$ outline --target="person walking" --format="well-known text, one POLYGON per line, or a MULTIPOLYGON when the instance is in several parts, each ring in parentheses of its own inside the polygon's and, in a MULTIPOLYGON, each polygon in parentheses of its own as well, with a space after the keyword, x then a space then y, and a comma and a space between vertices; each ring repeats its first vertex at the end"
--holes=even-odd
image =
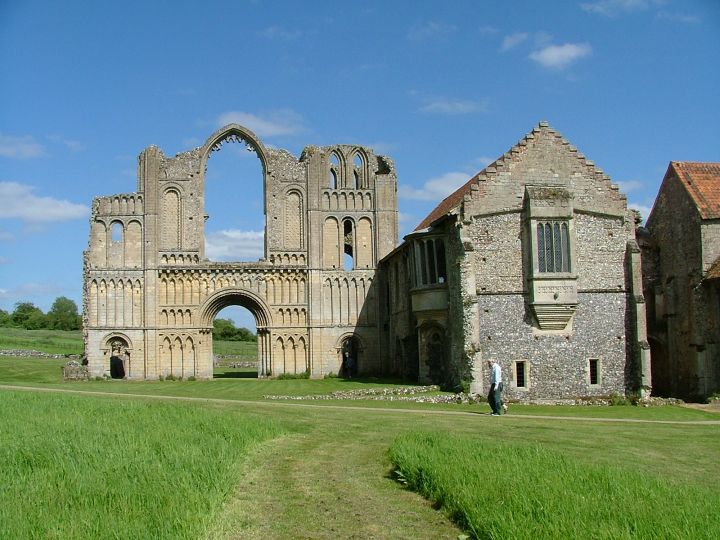
POLYGON ((500 416, 504 410, 504 406, 502 402, 502 392, 503 388, 502 375, 502 371, 500 365, 493 360, 489 360, 487 364, 490 371, 490 388, 488 396, 488 401, 492 410, 492 416, 500 416))

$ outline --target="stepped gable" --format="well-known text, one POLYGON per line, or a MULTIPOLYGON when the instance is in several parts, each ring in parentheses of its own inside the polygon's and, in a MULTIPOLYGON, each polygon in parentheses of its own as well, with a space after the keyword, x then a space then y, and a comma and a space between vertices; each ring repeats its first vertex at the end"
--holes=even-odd
POLYGON ((696 205, 702 219, 715 219, 720 218, 720 163, 714 162, 676 162, 671 162, 665 177, 675 175, 680 181, 696 205))
POLYGON ((424 218, 415 230, 425 229, 444 216, 449 214, 460 207, 467 196, 468 200, 482 198, 487 191, 482 187, 490 185, 497 179, 499 174, 508 172, 511 166, 521 161, 528 149, 534 147, 538 142, 550 138, 556 141, 570 154, 576 159, 587 176, 603 184, 607 192, 615 194, 614 199, 625 202, 626 198, 619 190, 617 185, 612 182, 609 176, 581 153, 545 121, 541 121, 516 144, 496 160, 472 177, 469 181, 439 203, 434 210, 424 218))

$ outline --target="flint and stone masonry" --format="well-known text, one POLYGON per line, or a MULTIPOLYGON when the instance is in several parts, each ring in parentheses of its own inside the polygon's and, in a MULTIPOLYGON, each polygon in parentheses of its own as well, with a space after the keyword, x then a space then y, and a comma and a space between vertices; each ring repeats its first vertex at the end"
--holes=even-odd
POLYGON ((556 400, 618 395, 637 390, 644 395, 650 394, 650 356, 647 342, 642 292, 640 254, 635 238, 636 218, 615 183, 543 121, 510 150, 442 202, 397 249, 380 262, 382 290, 387 290, 389 311, 383 313, 384 343, 399 371, 452 388, 458 388, 465 379, 473 392, 487 392, 487 360, 494 359, 503 367, 506 398, 521 400, 556 400))

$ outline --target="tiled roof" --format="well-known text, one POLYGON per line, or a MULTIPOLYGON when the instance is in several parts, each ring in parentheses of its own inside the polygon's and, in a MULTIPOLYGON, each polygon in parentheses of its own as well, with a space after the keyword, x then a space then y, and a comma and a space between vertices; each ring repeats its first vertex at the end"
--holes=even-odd
POLYGON ((472 184, 476 182, 478 177, 483 172, 481 171, 462 186, 439 203, 432 212, 425 217, 421 223, 417 226, 415 230, 421 230, 427 228, 434 222, 443 216, 449 213, 460 204, 466 194, 470 192, 472 184))
POLYGON ((417 231, 427 228, 436 221, 460 206, 465 196, 471 194, 473 186, 482 180, 489 180, 499 171, 505 167, 513 160, 513 156, 518 156, 524 153, 527 147, 539 137, 554 137, 561 141, 580 160, 589 168, 590 174, 598 175, 609 183, 610 179, 601 170, 595 166, 593 162, 588 160, 563 138, 561 134, 548 125, 546 121, 541 121, 536 127, 508 151, 478 173, 462 186, 439 203, 421 222, 415 229, 417 231))
POLYGON ((671 162, 668 173, 673 172, 682 183, 693 200, 700 214, 703 219, 713 219, 720 218, 720 163, 686 162, 671 162))

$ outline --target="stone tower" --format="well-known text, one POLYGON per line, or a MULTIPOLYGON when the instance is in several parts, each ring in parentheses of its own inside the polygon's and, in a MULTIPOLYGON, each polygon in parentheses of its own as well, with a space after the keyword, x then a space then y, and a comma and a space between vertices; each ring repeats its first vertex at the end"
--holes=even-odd
POLYGON ((245 306, 256 318, 258 338, 258 371, 260 376, 309 372, 312 378, 341 372, 343 355, 351 357, 356 371, 363 373, 383 371, 378 332, 379 309, 375 283, 377 263, 397 245, 397 181, 393 161, 361 146, 306 147, 299 159, 284 150, 268 148, 248 129, 232 123, 212 134, 203 146, 168 158, 158 147, 150 146, 139 155, 137 192, 95 198, 92 205, 89 246, 84 258, 84 314, 85 348, 92 376, 108 375, 111 355, 123 356, 129 379, 155 379, 165 376, 211 378, 213 373, 212 336, 213 320, 220 310, 231 305, 245 306), (205 173, 208 156, 226 142, 245 144, 256 153, 262 164, 265 207, 265 255, 258 262, 211 262, 205 256, 205 173))

